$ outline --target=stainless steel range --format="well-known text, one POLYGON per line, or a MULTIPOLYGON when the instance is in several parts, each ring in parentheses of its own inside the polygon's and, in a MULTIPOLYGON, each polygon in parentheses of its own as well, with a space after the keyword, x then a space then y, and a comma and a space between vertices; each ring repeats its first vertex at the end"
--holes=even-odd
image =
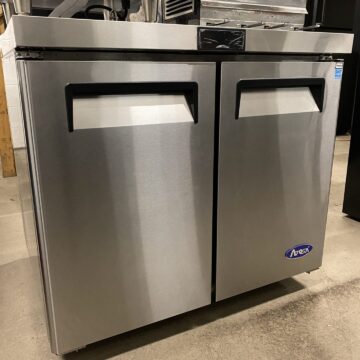
POLYGON ((52 351, 61 355, 96 341, 170 317, 321 266, 339 95, 343 63, 330 55, 351 52, 353 35, 294 31, 211 27, 27 17, 13 16, 7 30, 13 40, 7 56, 16 60, 22 98, 28 157, 20 173, 30 173, 36 226, 52 351))

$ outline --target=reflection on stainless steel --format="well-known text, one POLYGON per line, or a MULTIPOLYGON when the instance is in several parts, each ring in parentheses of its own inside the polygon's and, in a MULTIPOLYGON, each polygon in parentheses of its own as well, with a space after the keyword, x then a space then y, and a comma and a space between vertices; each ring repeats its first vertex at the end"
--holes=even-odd
POLYGON ((29 256, 33 257, 37 256, 38 250, 38 246, 36 234, 35 217, 30 175, 29 172, 29 166, 26 149, 20 148, 15 150, 16 163, 18 184, 20 198, 21 202, 23 222, 27 248, 29 256))
POLYGON ((220 22, 208 23, 207 22, 207 26, 217 26, 224 25, 230 22, 229 21, 228 19, 227 19, 225 19, 221 21, 220 22))
POLYGON ((56 7, 53 10, 50 14, 49 17, 61 17, 70 18, 76 14, 78 12, 85 7, 88 2, 88 0, 64 0, 56 7))
POLYGON ((280 6, 270 5, 262 3, 245 3, 240 1, 232 0, 201 0, 202 6, 209 7, 229 8, 242 10, 253 11, 261 11, 283 13, 307 14, 306 7, 300 7, 280 6))
POLYGON ((303 27, 294 27, 294 30, 297 31, 303 31, 316 29, 321 27, 321 24, 314 24, 314 25, 303 27))
POLYGON ((111 127, 131 126, 152 125, 169 124, 189 122, 194 124, 194 119, 187 103, 185 96, 181 95, 158 95, 154 94, 146 95, 113 95, 90 97, 82 97, 73 99, 73 107, 74 129, 104 128, 111 127))
MULTIPOLYGON (((68 19, 63 19, 40 17, 30 17, 13 16, 9 24, 14 34, 13 45, 17 47, 98 49, 142 49, 192 51, 198 51, 197 36, 198 27, 190 25, 158 24, 120 22, 68 19), (123 36, 124 32, 129 36, 123 36)), ((353 34, 341 33, 300 32, 288 31, 273 31, 257 29, 246 29, 246 52, 279 53, 352 53, 353 34)))
POLYGON ((152 22, 152 12, 153 2, 156 2, 152 0, 142 0, 142 6, 144 13, 145 17, 145 21, 148 22, 152 22))
POLYGON ((63 0, 32 0, 32 4, 33 8, 34 8, 53 9, 59 5, 63 0))
POLYGON ((269 25, 265 25, 264 28, 270 30, 272 30, 276 29, 283 28, 289 25, 288 23, 281 23, 283 24, 269 25))
POLYGON ((264 26, 264 23, 262 22, 257 22, 259 23, 244 24, 240 26, 243 28, 253 28, 257 27, 264 26))
POLYGON ((267 1, 259 0, 231 0, 233 1, 237 1, 238 3, 255 5, 260 4, 268 6, 279 7, 291 7, 306 8, 307 2, 307 0, 265 0, 267 1))
POLYGON ((15 11, 18 15, 29 15, 31 14, 32 6, 32 1, 30 0, 13 0, 15 11))
POLYGON ((12 16, 15 14, 14 3, 10 1, 4 0, 2 0, 1 3, 2 9, 4 16, 6 27, 9 22, 12 16))
MULTIPOLYGON (((115 7, 114 0, 103 0, 103 4, 106 6, 107 6, 112 9, 116 8, 115 7)), ((112 20, 111 17, 112 13, 107 10, 103 10, 103 14, 104 20, 112 20)))
POLYGON ((222 67, 219 166, 218 238, 217 245, 217 301, 321 266, 325 230, 338 105, 341 82, 335 78, 335 63, 289 62, 261 63, 242 62, 238 63, 223 63, 222 67), (257 108, 245 103, 253 100, 250 96, 241 97, 240 109, 245 105, 243 116, 236 120, 234 113, 238 96, 234 90, 239 80, 272 79, 310 79, 315 77, 325 79, 326 85, 324 107, 321 113, 306 86, 298 104, 296 91, 287 93, 281 92, 276 94, 275 89, 269 89, 268 99, 263 100, 263 89, 253 90, 258 92, 257 108), (284 256, 286 250, 300 243, 311 243, 315 249, 300 261, 290 260, 284 256))
POLYGON ((310 112, 320 112, 319 108, 316 103, 309 87, 302 87, 298 88, 294 87, 292 88, 278 88, 270 89, 250 90, 242 92, 241 97, 241 105, 240 103, 238 118, 278 115, 291 114, 296 114, 310 112), (261 103, 259 106, 259 99, 261 99, 261 103))

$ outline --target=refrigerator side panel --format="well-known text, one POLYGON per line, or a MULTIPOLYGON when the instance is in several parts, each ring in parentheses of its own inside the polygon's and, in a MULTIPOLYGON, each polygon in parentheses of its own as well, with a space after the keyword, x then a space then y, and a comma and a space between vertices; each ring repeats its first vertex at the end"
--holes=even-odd
POLYGON ((52 352, 57 352, 55 321, 52 304, 52 296, 51 292, 49 270, 47 260, 46 245, 44 239, 44 233, 43 222, 39 192, 39 182, 36 164, 36 155, 32 122, 31 101, 31 94, 28 88, 28 82, 25 61, 17 61, 17 70, 19 78, 19 85, 21 100, 21 104, 24 126, 25 147, 15 151, 19 188, 22 210, 24 229, 29 255, 37 258, 36 268, 32 270, 37 272, 41 285, 46 315, 47 315, 47 328, 52 352))

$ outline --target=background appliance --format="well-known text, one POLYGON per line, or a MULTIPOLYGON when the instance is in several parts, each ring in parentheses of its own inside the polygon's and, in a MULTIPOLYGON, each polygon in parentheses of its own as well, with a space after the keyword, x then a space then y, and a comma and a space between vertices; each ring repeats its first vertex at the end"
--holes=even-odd
MULTIPOLYGON (((124 4, 124 0, 31 0, 21 0, 22 8, 26 10, 26 14, 30 14, 38 16, 67 17, 86 17, 110 20, 108 8, 116 11, 130 7, 128 21, 138 21, 171 23, 207 24, 229 26, 235 27, 240 26, 260 27, 265 26, 274 28, 282 28, 303 27, 305 18, 308 12, 306 6, 307 0, 270 0, 266 1, 250 0, 234 0, 230 1, 214 0, 133 0, 124 4), (85 9, 90 6, 98 9, 87 14, 85 9), (107 9, 102 11, 100 7, 107 9)), ((6 5, 13 6, 13 0, 3 0, 6 5)))
POLYGON ((267 26, 276 28, 303 27, 307 12, 306 5, 306 0, 269 0, 265 1, 249 0, 234 0, 230 1, 216 0, 200 0, 200 22, 202 25, 211 24, 215 25, 219 23, 223 26, 241 26, 260 27, 267 26))
MULTIPOLYGON (((302 272, 313 270, 321 265, 338 102, 343 63, 332 60, 328 55, 351 52, 353 35, 278 30, 230 28, 13 16, 6 31, 12 36, 6 56, 16 62, 20 80, 27 145, 18 155, 24 165, 20 171, 23 191, 27 183, 26 200, 32 193, 37 234, 28 238, 38 240, 52 351, 59 354, 68 352, 98 340, 173 316, 302 272), (308 243, 306 256, 292 259, 289 250, 308 243), (269 199, 277 205, 277 211, 268 210, 269 199)), ((27 234, 33 230, 26 220, 27 234)))
POLYGON ((340 31, 347 31, 351 32, 353 29, 354 18, 356 2, 358 0, 347 0, 340 4, 338 0, 308 0, 308 4, 309 16, 307 19, 307 25, 318 23, 320 23, 323 30, 327 29, 331 31, 337 30, 340 31))
POLYGON ((344 199, 343 212, 360 221, 360 144, 360 95, 359 91, 360 77, 359 67, 360 51, 360 27, 359 23, 360 15, 360 1, 358 1, 356 7, 354 27, 355 36, 354 47, 354 54, 357 66, 356 79, 356 87, 354 111, 349 159, 344 199))

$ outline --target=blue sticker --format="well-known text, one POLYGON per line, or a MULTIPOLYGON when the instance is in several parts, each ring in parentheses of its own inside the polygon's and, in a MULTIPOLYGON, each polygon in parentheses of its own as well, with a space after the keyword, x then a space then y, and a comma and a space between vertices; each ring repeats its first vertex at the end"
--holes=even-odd
POLYGON ((343 63, 337 63, 335 66, 335 80, 341 80, 343 75, 343 63))
POLYGON ((313 246, 309 244, 300 244, 302 245, 298 245, 286 251, 285 256, 290 259, 295 259, 300 258, 307 255, 313 250, 313 246))

